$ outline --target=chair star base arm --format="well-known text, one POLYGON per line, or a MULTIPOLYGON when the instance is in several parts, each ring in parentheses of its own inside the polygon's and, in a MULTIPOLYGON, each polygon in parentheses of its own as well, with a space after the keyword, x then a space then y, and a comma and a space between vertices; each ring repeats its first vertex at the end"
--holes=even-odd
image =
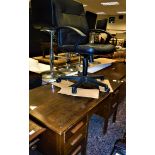
POLYGON ((77 88, 84 84, 91 84, 98 88, 100 87, 98 86, 101 86, 105 88, 103 89, 107 92, 111 91, 110 90, 108 86, 109 85, 107 85, 104 83, 98 81, 95 79, 99 79, 103 80, 104 78, 104 76, 100 75, 93 75, 95 76, 91 75, 93 76, 63 76, 56 79, 57 82, 61 82, 61 80, 67 80, 76 81, 76 83, 72 85, 71 84, 72 89, 72 93, 75 94, 77 93, 77 88))

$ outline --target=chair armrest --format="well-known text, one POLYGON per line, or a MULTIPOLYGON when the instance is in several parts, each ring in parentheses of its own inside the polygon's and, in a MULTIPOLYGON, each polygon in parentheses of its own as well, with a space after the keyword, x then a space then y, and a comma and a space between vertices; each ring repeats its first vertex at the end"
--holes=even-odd
POLYGON ((53 31, 53 32, 57 29, 54 27, 43 27, 39 30, 42 32, 48 32, 49 33, 53 31))
MULTIPOLYGON (((71 26, 61 26, 63 27, 59 27, 55 30, 57 30, 58 34, 61 34, 61 30, 67 29, 72 31, 78 34, 79 36, 79 37, 74 45, 74 49, 76 49, 77 46, 87 37, 83 32, 76 28, 71 26)), ((62 44, 61 38, 62 40, 61 35, 58 35, 58 46, 61 46, 62 44)))
POLYGON ((75 32, 81 36, 82 37, 86 37, 86 36, 83 32, 76 28, 71 26, 62 26, 64 27, 60 27, 56 28, 58 31, 64 29, 69 29, 75 32))
POLYGON ((100 29, 90 29, 90 32, 101 33, 106 33, 111 40, 112 36, 109 32, 108 32, 104 30, 100 29))

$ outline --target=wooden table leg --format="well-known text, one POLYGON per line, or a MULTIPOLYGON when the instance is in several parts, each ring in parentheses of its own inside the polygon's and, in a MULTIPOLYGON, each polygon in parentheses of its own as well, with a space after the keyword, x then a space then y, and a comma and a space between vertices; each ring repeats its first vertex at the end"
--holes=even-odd
POLYGON ((117 112, 118 106, 118 104, 115 111, 115 113, 114 111, 112 122, 115 123, 116 119, 117 112))
POLYGON ((105 135, 107 131, 108 125, 108 119, 104 119, 104 122, 103 133, 105 135))

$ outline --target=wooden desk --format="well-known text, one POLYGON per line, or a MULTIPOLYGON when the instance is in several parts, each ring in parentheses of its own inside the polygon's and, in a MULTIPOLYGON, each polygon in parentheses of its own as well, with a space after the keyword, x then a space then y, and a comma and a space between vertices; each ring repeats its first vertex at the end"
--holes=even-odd
POLYGON ((34 151, 37 147, 37 143, 40 141, 41 133, 42 135, 44 131, 45 132, 46 129, 33 122, 32 120, 29 120, 29 145, 30 149, 34 151))
POLYGON ((98 72, 97 74, 101 74, 105 75, 105 78, 108 78, 115 93, 100 93, 99 99, 86 98, 70 96, 59 94, 57 92, 59 88, 49 85, 42 86, 38 88, 31 90, 29 95, 30 101, 30 117, 41 125, 47 128, 46 132, 43 134, 40 146, 40 151, 45 155, 75 155, 79 153, 86 154, 87 133, 89 119, 93 113, 98 113, 102 116, 105 117, 106 127, 103 129, 106 130, 109 117, 110 117, 114 112, 116 116, 117 109, 119 102, 119 89, 124 82, 122 80, 125 76, 125 65, 122 63, 118 63, 98 72))

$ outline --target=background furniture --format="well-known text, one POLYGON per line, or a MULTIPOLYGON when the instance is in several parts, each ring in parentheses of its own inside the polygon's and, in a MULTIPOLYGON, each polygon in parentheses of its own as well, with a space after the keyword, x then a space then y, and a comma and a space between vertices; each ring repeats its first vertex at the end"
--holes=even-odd
MULTIPOLYGON (((90 118, 92 114, 97 113, 102 110, 101 116, 103 116, 105 121, 105 125, 107 129, 107 124, 109 119, 113 114, 113 120, 115 121, 117 110, 119 103, 119 97, 122 91, 121 87, 124 82, 122 79, 125 77, 125 65, 122 63, 117 63, 103 70, 99 71, 100 74, 104 74, 109 80, 114 91, 113 93, 100 93, 100 99, 85 98, 81 97, 69 96, 56 93, 61 89, 54 86, 48 85, 44 86, 31 90, 29 95, 30 101, 30 117, 33 121, 35 121, 40 125, 48 129, 46 131, 43 135, 38 148, 43 154, 48 155, 55 154, 53 155, 68 154, 77 154, 80 152, 85 155, 86 151, 86 147, 88 131, 87 132, 88 127, 88 123, 90 118), (35 109, 31 109, 34 105, 38 107, 35 109), (117 81, 113 81, 114 78, 117 81)), ((103 131, 105 134, 105 126, 103 131)))
POLYGON ((89 11, 86 11, 86 18, 88 25, 89 29, 95 29, 96 24, 97 14, 94 13, 89 11))
MULTIPOLYGON (((31 0, 32 15, 35 26, 36 27, 40 28, 40 30, 46 30, 51 31, 51 29, 53 29, 52 31, 54 31, 54 29, 56 26, 55 15, 53 9, 52 1, 50 0, 45 0, 47 1, 41 0, 31 0)), ((66 72, 70 71, 71 72, 72 70, 75 71, 76 67, 72 65, 71 64, 71 56, 70 54, 66 54, 65 58, 66 60, 66 65, 61 67, 61 70, 59 69, 60 72, 64 71, 66 72)), ((54 38, 53 42, 53 46, 57 46, 57 41, 56 36, 58 35, 54 33, 53 38, 54 38)), ((64 51, 58 51, 60 50, 56 48, 56 50, 54 50, 54 53, 57 54, 62 52, 64 51)), ((41 43, 44 44, 44 41, 41 43)), ((64 57, 63 58, 64 60, 64 57)))
POLYGON ((29 12, 29 57, 42 56, 43 54, 47 54, 49 53, 48 48, 46 48, 44 49, 41 44, 43 42, 49 42, 50 40, 50 36, 49 38, 48 34, 45 33, 40 31, 40 29, 36 29, 35 26, 34 17, 32 15, 32 10, 30 7, 29 12), (43 53, 44 52, 46 53, 43 53))
POLYGON ((107 23, 108 19, 104 18, 106 19, 97 20, 96 27, 96 29, 99 29, 106 30, 107 26, 107 23))

